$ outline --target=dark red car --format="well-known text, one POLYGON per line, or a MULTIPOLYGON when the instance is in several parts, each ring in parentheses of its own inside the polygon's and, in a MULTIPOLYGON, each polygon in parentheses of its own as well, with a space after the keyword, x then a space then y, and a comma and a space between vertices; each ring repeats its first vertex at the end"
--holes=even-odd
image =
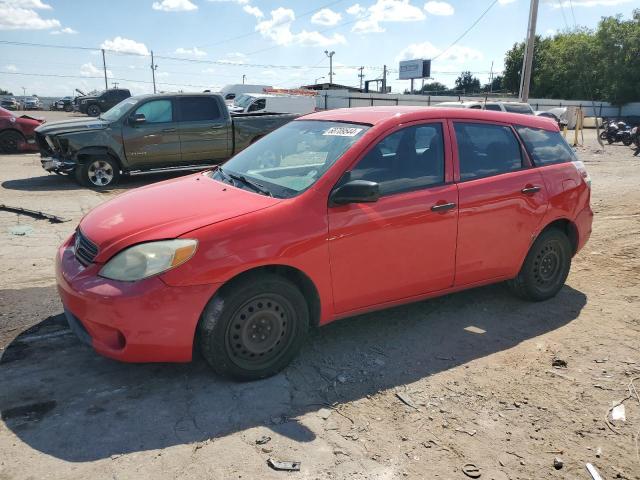
POLYGON ((38 148, 35 138, 34 129, 45 121, 43 120, 25 115, 19 116, 12 112, 0 107, 0 153, 12 153, 32 151, 37 152, 38 148))
POLYGON ((60 247, 57 260, 58 287, 71 328, 100 353, 114 359, 133 362, 182 362, 191 360, 194 347, 199 347, 215 371, 237 378, 252 379, 268 376, 287 366, 298 350, 308 329, 344 317, 506 280, 515 294, 538 302, 552 297, 563 287, 574 255, 585 245, 591 233, 590 178, 551 119, 492 111, 414 107, 380 107, 335 110, 308 115, 283 126, 247 148, 218 169, 133 190, 99 206, 83 218, 75 233, 60 247))

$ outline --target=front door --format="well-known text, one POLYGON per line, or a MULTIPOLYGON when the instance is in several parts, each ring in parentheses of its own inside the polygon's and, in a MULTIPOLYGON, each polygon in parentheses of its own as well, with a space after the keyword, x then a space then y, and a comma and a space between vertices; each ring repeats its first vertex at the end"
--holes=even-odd
POLYGON ((182 158, 182 162, 186 164, 201 164, 219 163, 227 159, 231 151, 231 140, 230 135, 232 131, 229 115, 225 115, 221 112, 219 104, 213 96, 182 96, 177 99, 179 111, 179 127, 182 158))
POLYGON ((397 129, 372 147, 345 176, 344 180, 364 179, 379 183, 382 196, 377 202, 329 207, 329 246, 335 311, 339 314, 447 288, 453 286, 456 244, 458 188, 451 181, 451 153, 443 135, 446 125, 440 122, 430 122, 397 129))
POLYGON ((503 277, 512 277, 517 274, 532 242, 533 235, 542 219, 547 208, 547 193, 540 172, 531 166, 511 126, 479 122, 453 121, 453 129, 456 138, 459 175, 459 211, 458 244, 456 267, 456 285, 465 285, 503 277))
POLYGON ((131 169, 161 167, 175 164, 180 162, 180 144, 178 132, 173 112, 173 103, 171 99, 158 99, 145 102, 134 111, 131 117, 142 114, 145 122, 139 123, 134 123, 130 121, 126 121, 123 126, 123 137, 126 157, 131 169))

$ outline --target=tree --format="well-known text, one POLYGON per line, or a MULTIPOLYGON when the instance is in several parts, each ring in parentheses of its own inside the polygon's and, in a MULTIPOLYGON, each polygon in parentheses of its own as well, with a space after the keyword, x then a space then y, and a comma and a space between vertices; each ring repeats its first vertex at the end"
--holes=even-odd
POLYGON ((462 89, 466 93, 472 93, 480 91, 480 83, 479 79, 473 76, 470 71, 465 71, 456 79, 455 83, 456 89, 462 89))
POLYGON ((13 93, 1 88, 0 89, 0 95, 7 96, 13 96, 13 93))
POLYGON ((445 85, 437 81, 435 82, 426 83, 419 91, 423 94, 427 94, 436 95, 443 94, 443 92, 448 92, 450 89, 445 85))
POLYGON ((482 91, 485 92, 497 92, 502 90, 503 88, 504 79, 503 76, 497 75, 499 76, 495 76, 491 82, 486 84, 482 87, 482 91))

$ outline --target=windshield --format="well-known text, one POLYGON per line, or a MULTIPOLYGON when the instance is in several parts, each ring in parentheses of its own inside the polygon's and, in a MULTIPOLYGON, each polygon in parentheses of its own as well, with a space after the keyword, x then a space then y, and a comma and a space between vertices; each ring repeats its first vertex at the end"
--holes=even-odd
MULTIPOLYGON (((223 181, 228 180, 224 174, 244 177, 266 190, 275 197, 282 198, 292 197, 309 188, 368 130, 369 126, 339 122, 306 120, 291 122, 271 133, 233 157, 223 165, 223 172, 214 171, 214 178, 223 181)), ((239 187, 244 185, 236 183, 239 187)))
POLYGON ((234 101, 234 105, 240 107, 244 108, 248 107, 251 103, 253 101, 254 97, 247 95, 242 95, 234 101))
POLYGON ((122 101, 110 109, 99 117, 104 120, 111 121, 115 121, 119 119, 135 105, 139 101, 130 97, 122 101))

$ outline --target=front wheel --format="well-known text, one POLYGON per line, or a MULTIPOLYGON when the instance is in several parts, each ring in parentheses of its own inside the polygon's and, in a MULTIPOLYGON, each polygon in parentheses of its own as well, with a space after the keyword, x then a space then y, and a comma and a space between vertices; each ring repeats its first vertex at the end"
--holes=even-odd
POLYGON ((629 136, 625 136, 622 141, 622 142, 625 146, 629 146, 633 143, 633 139, 629 136))
POLYGON ((607 140, 608 136, 606 131, 602 131, 599 136, 601 140, 607 140))
POLYGON ((0 152, 5 153, 17 153, 19 150, 21 145, 24 144, 24 137, 19 133, 12 130, 8 130, 0 133, 0 152))
POLYGON ((512 291, 518 296, 526 300, 537 301, 546 300, 555 296, 563 286, 569 273, 572 255, 572 247, 566 234, 558 229, 552 228, 541 233, 532 246, 517 277, 508 283, 512 291))
POLYGON ((87 109, 87 114, 90 116, 95 117, 99 116, 101 112, 99 106, 94 104, 90 105, 89 105, 87 109))
POLYGON ((88 160, 84 163, 77 166, 75 170, 75 175, 76 179, 81 185, 96 189, 104 189, 112 187, 117 183, 120 174, 120 170, 116 161, 110 157, 106 155, 102 157, 95 157, 88 160))
POLYGON ((224 291, 216 295, 206 307, 198 327, 198 342, 203 355, 212 368, 219 374, 239 380, 254 380, 274 375, 288 365, 298 352, 305 338, 309 325, 309 313, 305 298, 297 287, 286 279, 274 274, 262 274, 250 276, 231 285, 224 291))

